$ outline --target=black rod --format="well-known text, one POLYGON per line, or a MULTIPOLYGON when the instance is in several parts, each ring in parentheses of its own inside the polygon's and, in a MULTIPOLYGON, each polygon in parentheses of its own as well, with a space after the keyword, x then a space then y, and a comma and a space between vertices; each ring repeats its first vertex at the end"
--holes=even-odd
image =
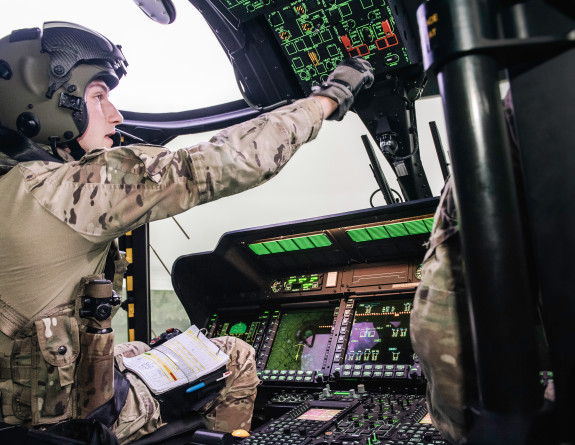
POLYGON ((448 179, 449 173, 448 164, 446 158, 445 153, 439 132, 437 125, 435 121, 430 121, 429 125, 433 140, 441 170, 444 180, 448 179))
POLYGON ((151 338, 151 306, 150 283, 150 276, 149 269, 150 265, 149 246, 149 226, 146 224, 132 231, 133 245, 133 261, 132 265, 133 277, 133 287, 134 309, 133 318, 134 340, 141 341, 148 343, 151 338))
POLYGON ((447 123, 463 250, 469 293, 469 304, 474 331, 473 335, 481 408, 494 413, 533 413, 540 403, 538 384, 537 354, 534 312, 529 284, 527 263, 511 160, 498 84, 498 66, 492 57, 480 55, 469 55, 447 63, 442 69, 438 78, 447 123))
POLYGON ((387 204, 393 204, 394 202, 392 195, 391 190, 378 161, 375 154, 375 151, 368 138, 367 135, 362 135, 361 137, 371 163, 372 172, 381 191, 387 204))

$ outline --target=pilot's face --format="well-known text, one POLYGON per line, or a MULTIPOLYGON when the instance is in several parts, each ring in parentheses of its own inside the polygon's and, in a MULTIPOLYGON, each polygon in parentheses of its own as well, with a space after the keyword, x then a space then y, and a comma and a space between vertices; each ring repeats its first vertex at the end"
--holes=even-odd
POLYGON ((85 100, 87 105, 89 120, 87 129, 83 135, 78 138, 79 145, 87 152, 99 148, 111 148, 113 144, 112 136, 114 135, 116 125, 118 125, 123 122, 123 117, 109 99, 109 89, 105 82, 98 80, 90 82, 85 93, 85 100))

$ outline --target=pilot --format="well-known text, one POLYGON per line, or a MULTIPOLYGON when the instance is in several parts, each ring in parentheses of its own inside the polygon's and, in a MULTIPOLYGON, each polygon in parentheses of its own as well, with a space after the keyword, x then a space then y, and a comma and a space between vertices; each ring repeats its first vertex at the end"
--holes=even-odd
MULTIPOLYGON (((101 35, 77 24, 49 21, 41 28, 17 30, 0 40, 0 234, 0 390, 3 421, 32 427, 47 426, 70 419, 95 418, 113 430, 121 444, 133 441, 160 428, 170 412, 170 406, 162 406, 137 376, 124 370, 122 359, 146 351, 148 346, 137 341, 114 347, 110 319, 86 310, 86 295, 101 299, 112 294, 103 274, 110 248, 116 238, 148 222, 170 217, 198 205, 253 188, 276 175, 301 145, 315 138, 325 118, 342 120, 359 91, 373 82, 372 68, 364 59, 345 59, 309 97, 219 132, 210 141, 174 151, 151 145, 118 146, 113 149, 115 128, 123 118, 110 100, 110 92, 124 75, 127 63, 120 48, 101 35)), ((201 408, 209 427, 220 431, 249 430, 258 381, 252 348, 238 339, 225 337, 212 340, 230 355, 229 370, 233 371, 217 398, 201 408)), ((110 297, 107 304, 115 310, 117 301, 110 297)))

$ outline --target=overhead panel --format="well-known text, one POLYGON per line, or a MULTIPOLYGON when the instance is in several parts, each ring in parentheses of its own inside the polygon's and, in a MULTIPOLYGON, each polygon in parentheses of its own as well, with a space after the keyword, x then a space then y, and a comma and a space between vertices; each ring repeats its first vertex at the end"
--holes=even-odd
POLYGON ((402 3, 396 0, 300 0, 294 1, 252 0, 209 0, 228 21, 242 31, 248 34, 256 22, 266 22, 274 35, 281 50, 305 94, 311 92, 312 88, 324 81, 342 59, 363 56, 372 64, 376 75, 394 71, 420 64, 421 58, 417 48, 418 44, 402 8, 402 3))
POLYGON ((300 0, 286 5, 265 15, 285 55, 304 90, 311 91, 312 86, 321 83, 343 58, 362 56, 371 62, 378 72, 409 66, 412 62, 404 44, 390 6, 384 0, 304 1, 300 0))

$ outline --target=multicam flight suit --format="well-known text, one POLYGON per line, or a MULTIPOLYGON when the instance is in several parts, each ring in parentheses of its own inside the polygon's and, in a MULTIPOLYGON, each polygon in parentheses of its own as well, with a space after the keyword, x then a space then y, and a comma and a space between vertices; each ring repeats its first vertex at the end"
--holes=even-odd
MULTIPOLYGON (((322 105, 310 97, 220 132, 208 142, 172 152, 157 146, 134 146, 92 151, 79 161, 61 164, 36 161, 20 163, 0 178, 0 375, 1 406, 6 422, 29 425, 50 424, 67 417, 77 417, 79 410, 73 394, 77 370, 79 329, 73 314, 74 298, 78 294, 80 277, 102 273, 110 241, 145 223, 175 215, 200 204, 252 188, 276 175, 301 145, 315 138, 322 124, 322 105), (54 387, 58 397, 50 397, 54 387)), ((253 365, 253 351, 237 340, 221 339, 231 356, 236 375, 228 380, 218 402, 206 408, 207 420, 217 428, 248 428, 257 379, 253 365), (226 418, 231 411, 233 418, 226 418)), ((155 430, 162 423, 158 405, 142 382, 130 375, 131 389, 115 429, 122 444, 155 430)), ((143 345, 136 344, 117 349, 117 353, 131 354, 142 350, 143 345)))
MULTIPOLYGON (((477 399, 477 377, 473 356, 473 346, 471 342, 471 328, 468 317, 467 289, 464 276, 464 264, 457 220, 453 181, 450 177, 444 187, 434 219, 434 225, 422 268, 422 278, 414 299, 414 306, 411 313, 411 339, 414 351, 418 355, 423 372, 427 380, 426 397, 432 423, 451 444, 462 444, 467 442, 467 434, 473 429, 470 402, 477 399), (466 315, 459 318, 458 313, 466 315)), ((544 397, 549 404, 555 400, 554 387, 552 381, 545 389, 544 397)), ((540 353, 544 358, 546 347, 542 339, 543 335, 538 333, 540 353)))
POLYGON ((465 343, 470 337, 470 327, 459 324, 458 311, 466 311, 466 288, 464 278, 464 268, 457 224, 457 215, 453 193, 453 182, 451 178, 446 183, 434 218, 434 225, 430 239, 428 250, 423 261, 421 281, 416 293, 410 321, 411 325, 411 340, 415 352, 419 357, 423 372, 427 380, 427 403, 433 424, 441 433, 443 437, 453 443, 462 443, 466 430, 465 405, 471 394, 465 393, 474 387, 475 378, 471 344, 465 343))

